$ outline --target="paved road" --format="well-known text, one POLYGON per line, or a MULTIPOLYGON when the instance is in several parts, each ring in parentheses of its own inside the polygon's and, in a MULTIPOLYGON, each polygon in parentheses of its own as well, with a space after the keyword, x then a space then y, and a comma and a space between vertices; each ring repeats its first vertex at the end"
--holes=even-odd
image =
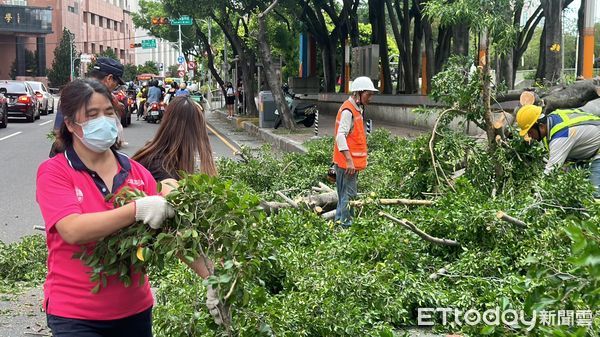
MULTIPOLYGON (((46 134, 52 129, 54 114, 42 117, 33 123, 26 123, 24 119, 9 119, 8 127, 0 130, 0 185, 2 189, 0 196, 0 240, 6 242, 17 241, 23 236, 35 233, 34 226, 43 226, 42 218, 35 199, 35 182, 37 169, 40 163, 47 159, 51 142, 47 139, 46 134)), ((133 119, 132 124, 125 131, 125 139, 130 144, 121 150, 130 156, 136 151, 147 141, 152 138, 159 125, 133 119)), ((233 157, 233 150, 214 135, 209 134, 215 157, 233 157)))

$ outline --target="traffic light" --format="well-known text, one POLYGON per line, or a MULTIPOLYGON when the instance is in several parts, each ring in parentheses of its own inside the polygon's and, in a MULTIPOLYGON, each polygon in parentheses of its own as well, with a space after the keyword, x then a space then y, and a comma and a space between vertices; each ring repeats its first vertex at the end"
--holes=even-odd
POLYGON ((168 17, 152 17, 151 21, 152 25, 167 25, 170 23, 168 17))
POLYGON ((142 46, 141 43, 130 43, 130 48, 137 48, 142 46))

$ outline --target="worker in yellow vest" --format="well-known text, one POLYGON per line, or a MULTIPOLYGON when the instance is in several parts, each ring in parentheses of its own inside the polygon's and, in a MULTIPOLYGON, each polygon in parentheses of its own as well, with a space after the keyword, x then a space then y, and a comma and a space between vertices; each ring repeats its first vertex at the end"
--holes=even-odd
POLYGON ((595 197, 600 199, 600 117, 584 112, 579 109, 564 109, 556 110, 546 116, 542 115, 542 108, 534 105, 525 105, 517 111, 516 120, 522 137, 526 135, 538 141, 543 140, 549 152, 549 159, 545 167, 546 174, 563 165, 565 161, 580 162, 590 161, 590 181, 596 188, 595 197))
POLYGON ((338 198, 335 220, 344 227, 350 227, 352 220, 352 214, 349 204, 350 199, 357 195, 357 183, 358 173, 367 167, 367 145, 365 127, 363 121, 363 110, 370 102, 372 95, 377 92, 370 78, 362 76, 355 79, 350 86, 351 95, 342 105, 337 114, 334 135, 335 135, 333 157, 336 174, 336 186, 338 198))

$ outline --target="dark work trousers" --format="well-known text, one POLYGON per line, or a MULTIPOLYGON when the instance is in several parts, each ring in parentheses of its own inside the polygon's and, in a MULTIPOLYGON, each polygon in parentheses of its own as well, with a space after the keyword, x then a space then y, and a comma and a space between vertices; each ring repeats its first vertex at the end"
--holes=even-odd
POLYGON ((103 321, 99 320, 87 320, 67 318, 47 314, 47 319, 48 325, 52 332, 52 337, 152 337, 152 307, 140 313, 121 319, 103 321))

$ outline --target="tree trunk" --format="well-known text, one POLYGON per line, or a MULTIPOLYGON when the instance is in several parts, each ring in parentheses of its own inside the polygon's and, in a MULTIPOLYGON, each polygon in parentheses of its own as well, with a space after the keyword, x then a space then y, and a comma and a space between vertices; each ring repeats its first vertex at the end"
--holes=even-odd
POLYGON ((207 61, 209 70, 217 82, 220 88, 225 86, 224 80, 220 76, 220 75, 214 65, 214 56, 210 47, 207 36, 204 34, 198 24, 196 22, 196 31, 197 35, 203 43, 205 47, 204 49, 207 55, 207 61))
POLYGON ((435 65, 434 54, 434 48, 432 28, 429 19, 422 16, 422 10, 423 4, 427 1, 420 0, 421 2, 414 3, 419 14, 418 15, 424 19, 421 20, 424 34, 425 44, 426 62, 425 66, 426 72, 426 79, 421 79, 427 83, 427 94, 431 93, 431 80, 434 74, 435 65))
POLYGON ((435 54, 434 72, 432 75, 436 74, 441 71, 443 67, 446 63, 450 55, 451 47, 450 49, 452 34, 452 30, 447 27, 440 27, 438 31, 438 35, 437 46, 435 54))
POLYGON ((541 82, 545 82, 545 72, 546 50, 543 46, 545 42, 546 30, 546 26, 544 25, 540 39, 540 47, 539 52, 538 63, 536 71, 535 80, 541 82))
POLYGON ((392 93, 391 75, 388 55, 387 42, 386 25, 384 0, 369 0, 369 20, 372 26, 371 43, 379 45, 379 52, 383 83, 383 93, 388 94, 392 93))
POLYGON ((541 5, 543 9, 545 18, 545 23, 544 25, 546 33, 544 43, 539 48, 544 48, 545 52, 544 76, 546 84, 556 84, 561 80, 562 74, 562 57, 561 48, 565 47, 561 45, 562 35, 562 18, 563 0, 542 0, 541 5))
POLYGON ((596 1, 594 0, 581 0, 580 9, 579 7, 577 24, 578 30, 578 44, 577 48, 578 52, 577 54, 578 56, 576 62, 577 62, 576 77, 582 76, 583 62, 584 57, 583 52, 583 39, 584 23, 585 13, 586 1, 596 1))
POLYGON ((393 34, 397 45, 399 50, 399 55, 397 68, 396 87, 396 93, 403 92, 404 88, 403 82, 401 79, 403 74, 402 67, 403 62, 401 61, 400 56, 406 54, 405 47, 403 41, 402 36, 400 32, 398 20, 396 13, 392 4, 392 0, 385 0, 386 5, 390 21, 393 34))
POLYGON ((327 40, 331 41, 322 47, 322 56, 324 76, 325 88, 325 92, 335 92, 336 80, 336 59, 335 50, 337 43, 336 39, 331 39, 331 38, 327 40))
POLYGON ((470 28, 468 24, 464 23, 458 23, 452 27, 452 54, 457 55, 467 56, 469 52, 469 32, 470 28))
POLYGON ((496 73, 497 76, 496 83, 499 84, 503 82, 507 87, 510 90, 514 89, 514 84, 515 80, 513 76, 514 76, 515 72, 513 70, 513 64, 514 66, 513 57, 513 51, 511 50, 504 55, 499 58, 498 70, 496 73))
POLYGON ((397 15, 402 18, 401 30, 403 51, 401 55, 404 73, 405 93, 408 94, 414 94, 417 90, 414 78, 414 72, 412 55, 411 50, 410 30, 411 20, 409 9, 409 0, 403 0, 403 7, 401 12, 399 0, 395 0, 395 7, 397 15))
POLYGON ((413 36, 412 53, 412 57, 413 77, 412 81, 415 88, 415 93, 419 86, 419 80, 421 72, 421 62, 422 40, 423 35, 422 18, 421 13, 417 10, 415 10, 415 19, 413 36))

